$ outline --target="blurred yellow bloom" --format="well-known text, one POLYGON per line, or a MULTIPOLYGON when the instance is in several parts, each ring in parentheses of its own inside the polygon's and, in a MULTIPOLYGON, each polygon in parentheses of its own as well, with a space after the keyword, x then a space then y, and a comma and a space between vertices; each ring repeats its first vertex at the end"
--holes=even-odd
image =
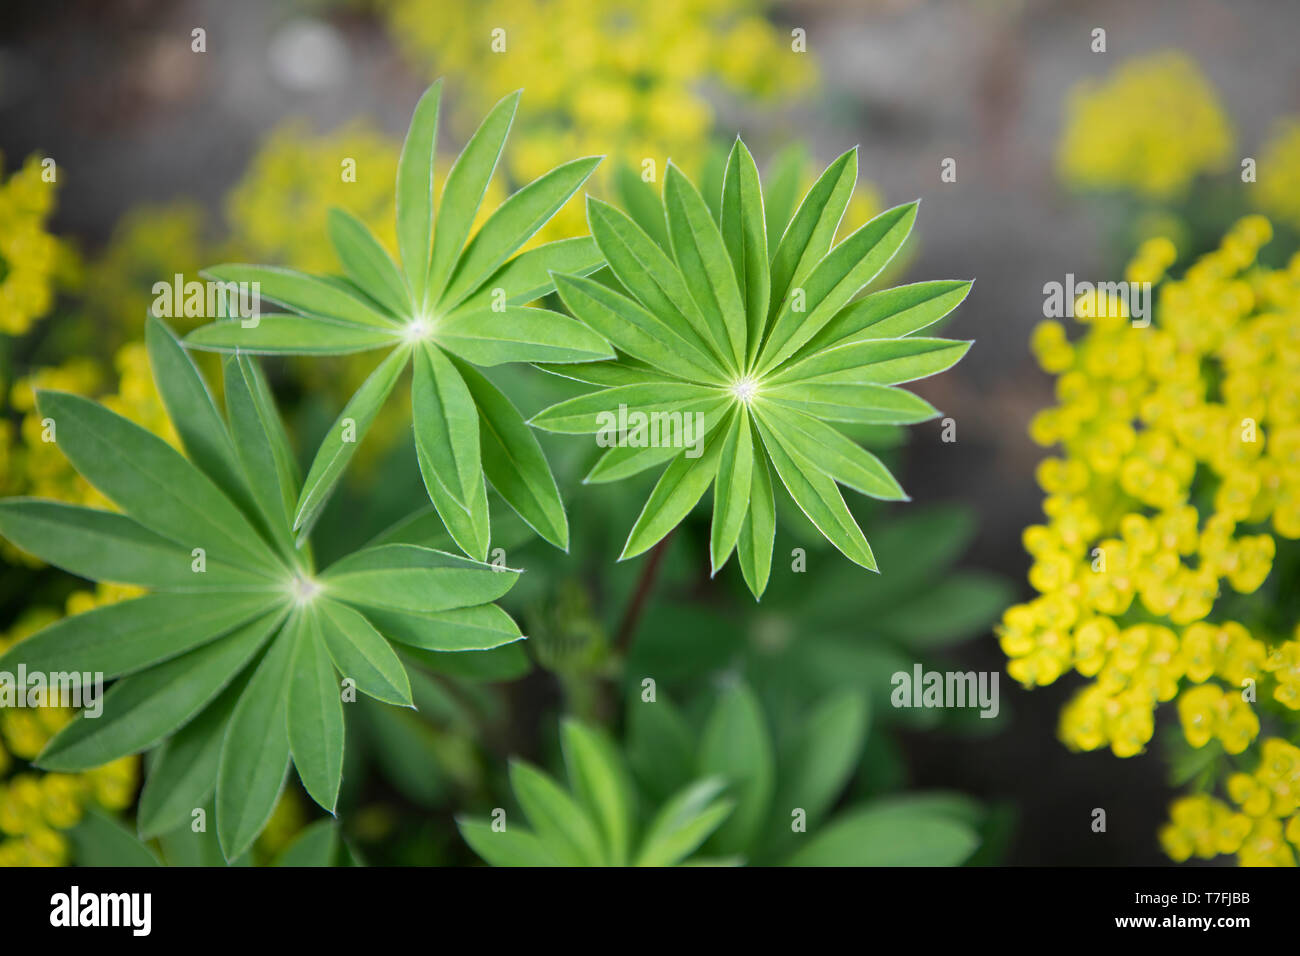
POLYGON ((0 161, 0 335, 16 336, 27 332, 33 322, 49 311, 53 304, 56 284, 75 272, 75 262, 69 249, 46 231, 46 221, 53 206, 55 183, 46 181, 41 158, 33 156, 7 179, 3 180, 3 163, 0 161))
POLYGON ((1275 219, 1300 230, 1300 117, 1293 116, 1281 119, 1276 124, 1270 138, 1263 147, 1258 161, 1256 182, 1250 189, 1257 208, 1275 219))
POLYGON ((1193 61, 1179 52, 1165 52, 1126 61, 1104 80, 1083 80, 1071 92, 1067 106, 1065 126, 1057 150, 1058 170, 1065 183, 1081 188, 1127 190, 1157 198, 1166 198, 1183 193, 1197 175, 1225 169, 1234 148, 1234 132, 1214 89, 1193 61))

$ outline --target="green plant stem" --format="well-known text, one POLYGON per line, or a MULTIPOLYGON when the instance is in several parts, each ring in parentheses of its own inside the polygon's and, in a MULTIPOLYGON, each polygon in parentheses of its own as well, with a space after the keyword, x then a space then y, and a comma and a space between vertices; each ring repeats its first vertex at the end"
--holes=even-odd
POLYGON ((613 645, 615 650, 626 653, 637 631, 656 581, 669 544, 673 535, 671 530, 651 551, 626 608, 613 645))

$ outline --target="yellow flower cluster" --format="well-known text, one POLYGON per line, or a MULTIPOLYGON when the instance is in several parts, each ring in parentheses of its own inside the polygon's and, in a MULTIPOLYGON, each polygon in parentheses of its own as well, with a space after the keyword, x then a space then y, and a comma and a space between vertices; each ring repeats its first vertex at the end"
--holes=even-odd
MULTIPOLYGON (((1084 297, 1076 305, 1075 316, 1088 330, 1071 343, 1059 321, 1044 321, 1034 331, 1030 345, 1043 368, 1057 375, 1055 404, 1031 420, 1030 436, 1041 445, 1062 445, 1064 456, 1045 459, 1037 470, 1047 522, 1025 529, 1023 542, 1033 561, 1028 579, 1040 596, 1007 610, 998 632, 1011 676, 1028 686, 1049 684, 1072 669, 1092 680, 1063 710, 1059 734, 1068 746, 1085 751, 1107 746, 1121 758, 1141 753, 1151 740, 1158 704, 1174 700, 1184 738, 1196 749, 1215 741, 1227 754, 1243 754, 1261 735, 1261 704, 1282 715, 1300 710, 1300 630, 1293 620, 1278 628, 1271 597, 1243 600, 1263 587, 1283 546, 1293 558, 1300 533, 1300 254, 1283 270, 1256 263, 1257 253, 1273 234, 1267 220, 1253 215, 1235 224, 1216 249, 1190 265, 1180 279, 1163 278, 1177 256, 1168 240, 1152 239, 1141 246, 1124 276, 1130 283, 1158 283, 1153 320, 1146 328, 1129 317, 1123 298, 1084 297)), ((1260 858, 1257 850, 1241 851, 1242 860, 1260 858)), ((1193 812, 1182 804, 1175 823, 1193 812)))
POLYGON ((46 220, 53 207, 55 185, 44 178, 41 160, 34 155, 5 181, 0 180, 0 334, 14 336, 24 334, 34 321, 46 313, 53 304, 55 286, 76 269, 70 251, 46 231, 46 220))
MULTIPOLYGON (((1177 696, 1181 679, 1200 684, 1216 677, 1234 687, 1277 671, 1265 642, 1281 635, 1252 634, 1238 622, 1206 623, 1225 584, 1243 595, 1258 590, 1272 568, 1276 539, 1300 537, 1300 256, 1284 271, 1254 266, 1256 251, 1271 235, 1266 221, 1249 216, 1226 236, 1220 248, 1192 265, 1181 280, 1162 282, 1153 325, 1134 328, 1119 303, 1094 304, 1075 313, 1090 328, 1080 341, 1069 343, 1059 322, 1046 321, 1036 329, 1031 345, 1044 368, 1057 374, 1058 405, 1040 412, 1031 423, 1031 436, 1042 445, 1063 444, 1066 457, 1045 459, 1037 471, 1048 522, 1025 529, 1024 544, 1034 559, 1028 579, 1041 596, 1007 611, 1000 632, 1012 676, 1028 685, 1050 683, 1071 668, 1096 680, 1066 711, 1061 731, 1067 742, 1086 750, 1109 744, 1118 755, 1137 754, 1150 738, 1154 705, 1177 696)), ((1131 281, 1154 281, 1172 260, 1172 248, 1157 239, 1143 245, 1128 272, 1131 281)), ((1241 734, 1249 722, 1229 702, 1208 726, 1222 739, 1241 734)), ((1215 707, 1204 693, 1183 706, 1202 717, 1215 707)))
MULTIPOLYGON (((0 866, 66 865, 70 860, 70 844, 64 832, 79 823, 86 807, 91 803, 116 812, 132 804, 138 784, 139 758, 126 757, 80 774, 42 773, 29 769, 14 773, 18 761, 29 761, 36 757, 51 737, 75 716, 68 708, 44 706, 36 708, 0 708, 0 866)), ((102 586, 97 592, 78 591, 69 598, 66 611, 71 616, 137 593, 124 588, 102 586)), ((56 620, 59 615, 51 610, 29 610, 0 641, 0 652, 56 620)))
POLYGON ((1205 793, 1182 797, 1170 807, 1170 821, 1161 830, 1159 836, 1162 847, 1172 859, 1182 862, 1193 856, 1209 859, 1222 854, 1236 854, 1242 866, 1295 866, 1300 849, 1300 764, 1300 748, 1280 738, 1267 738, 1261 743, 1259 764, 1253 773, 1236 772, 1227 779, 1227 790, 1231 804, 1205 793))
MULTIPOLYGON (((200 269, 217 261, 204 236, 204 210, 198 202, 178 201, 164 204, 147 204, 131 208, 115 226, 102 255, 88 264, 79 300, 97 336, 103 336, 111 330, 121 330, 108 341, 114 346, 142 338, 145 318, 154 300, 153 286, 158 282, 171 283, 178 273, 187 281, 197 279, 200 269)), ((180 332, 186 331, 183 318, 168 317, 166 321, 180 332)))
MULTIPOLYGON (((74 471, 49 435, 48 426, 36 407, 36 389, 52 389, 92 395, 104 388, 106 375, 94 359, 77 357, 58 366, 41 369, 14 384, 9 396, 10 407, 22 417, 17 436, 0 433, 0 459, 7 463, 0 489, 6 495, 17 494, 51 498, 94 507, 111 508, 112 504, 74 471)), ((119 349, 113 361, 118 380, 118 392, 98 397, 103 405, 143 426, 173 444, 178 442, 154 385, 144 343, 132 342, 119 349)))
MULTIPOLYGON (((503 0, 386 0, 386 15, 394 38, 410 60, 433 75, 452 75, 462 79, 457 93, 468 100, 461 124, 507 93, 525 87, 526 121, 515 131, 505 160, 513 183, 520 186, 575 155, 608 155, 588 189, 602 195, 614 165, 625 162, 640 171, 644 159, 653 159, 659 179, 667 159, 694 170, 704 158, 715 115, 703 89, 716 85, 750 98, 788 97, 808 91, 816 82, 811 53, 796 52, 790 35, 772 25, 763 15, 765 4, 757 0, 663 0, 649 5, 638 0, 551 0, 527 5, 503 0)), ((569 202, 543 231, 545 239, 586 234, 584 206, 580 196, 569 202)))
POLYGON ((1181 194, 1196 176, 1225 168, 1234 147, 1234 132, 1215 91, 1194 62, 1181 53, 1170 51, 1127 61, 1104 81, 1084 80, 1071 91, 1067 106, 1067 117, 1058 148, 1058 170, 1068 185, 1085 188, 1132 190, 1158 199, 1181 194))
POLYGON ((230 227, 231 254, 249 261, 275 263, 312 273, 337 273, 340 267, 327 237, 328 209, 340 206, 366 223, 390 250, 395 248, 393 197, 400 144, 364 124, 353 124, 319 136, 299 122, 288 122, 270 133, 242 178, 227 197, 226 209, 230 227))
POLYGON ((1251 191, 1256 207, 1278 221, 1300 230, 1300 117, 1292 116, 1279 120, 1269 140, 1262 148, 1257 170, 1257 180, 1251 191))

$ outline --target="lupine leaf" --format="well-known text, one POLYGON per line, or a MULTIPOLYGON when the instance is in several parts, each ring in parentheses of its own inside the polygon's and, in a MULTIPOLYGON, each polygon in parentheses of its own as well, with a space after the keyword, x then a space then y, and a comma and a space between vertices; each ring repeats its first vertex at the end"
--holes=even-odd
POLYGON ((916 218, 917 203, 913 202, 883 212, 861 227, 832 249, 829 254, 810 270, 799 286, 806 296, 805 310, 794 310, 794 295, 788 295, 778 312, 759 357, 758 369, 759 375, 778 365, 793 354, 832 319, 893 257, 907 237, 916 218))
POLYGON ((438 301, 442 294, 471 229, 489 182, 496 168, 518 105, 521 94, 517 91, 508 95, 496 104, 470 139, 447 176, 437 214, 426 299, 431 302, 438 301))
POLYGON ((588 157, 568 162, 556 167, 514 193, 496 209, 470 241, 456 265, 455 270, 439 304, 444 307, 450 306, 475 289, 558 212, 587 179, 600 161, 600 157, 588 157))
POLYGON ((195 573, 192 552, 145 528, 125 515, 51 501, 23 498, 0 499, 0 533, 13 544, 46 562, 84 578, 172 591, 248 590, 266 588, 266 578, 232 566, 208 560, 205 573, 195 573))
POLYGON ((759 442, 751 440, 754 447, 754 463, 751 471, 752 485, 749 497, 749 508, 742 523, 737 542, 737 549, 744 579, 756 599, 761 598, 770 576, 775 530, 775 505, 768 459, 759 442))
POLYGON ((296 466, 279 418, 271 401, 269 391, 256 366, 245 355, 227 358, 225 365, 225 394, 231 433, 241 465, 262 521, 283 550, 292 548, 291 524, 297 481, 296 466))
POLYGON ((478 415, 471 394, 456 369, 441 351, 428 345, 415 350, 412 392, 413 423, 417 448, 433 464, 433 474, 444 490, 462 509, 466 509, 475 482, 482 481, 478 415))
POLYGON ((247 682, 236 680, 197 716, 163 743, 157 751, 141 794, 137 817, 141 837, 146 839, 156 837, 189 821, 193 810, 202 806, 212 794, 215 787, 225 730, 247 682))
POLYGON ((772 253, 770 314, 775 314, 785 303, 790 289, 796 286, 829 251, 855 185, 857 176, 857 149, 853 148, 838 157, 817 180, 803 199, 772 253))
POLYGON ((746 351, 746 326, 745 309, 727 250, 715 221, 700 194, 676 166, 670 163, 665 176, 665 203, 670 239, 675 258, 705 324, 704 333, 731 370, 738 372, 744 362, 746 351))
POLYGON ((394 346, 400 343, 397 330, 388 330, 288 314, 264 314, 253 319, 220 321, 200 327, 189 334, 184 341, 187 346, 211 351, 256 354, 296 354, 341 355, 394 346))
POLYGON ((567 551, 569 539, 567 515, 554 478, 536 437, 508 398, 474 368, 462 363, 456 363, 478 409, 481 450, 484 474, 497 492, 538 534, 557 547, 567 551))
POLYGON ((857 765, 866 736, 870 713, 866 697, 857 690, 844 690, 817 705, 783 753, 782 766, 773 803, 773 818, 784 824, 773 832, 789 833, 788 821, 791 810, 798 808, 804 810, 809 827, 815 829, 847 785, 857 765))
POLYGON ((742 406, 736 413, 727 431, 721 447, 710 540, 711 573, 715 574, 726 562, 737 542, 748 508, 752 483, 753 455, 752 432, 747 409, 742 406))
POLYGON ((735 799, 735 810, 710 841, 711 851, 722 854, 739 853, 752 844, 769 812, 775 778, 775 761, 771 739, 757 698, 747 686, 737 685, 726 689, 718 698, 701 737, 698 767, 702 775, 717 776, 727 781, 729 794, 735 799))
POLYGON ((824 536, 851 560, 873 571, 877 569, 870 547, 852 515, 848 510, 834 481, 824 474, 796 460, 782 442, 759 421, 759 426, 765 448, 783 484, 799 507, 824 536))
POLYGON ((156 387, 189 459, 201 470, 232 500, 246 508, 251 502, 231 437, 200 373, 171 331, 156 317, 150 316, 146 323, 145 340, 156 387))
MULTIPOLYGON (((328 212, 328 231, 331 242, 349 278, 394 316, 403 317, 412 310, 411 293, 402 274, 387 252, 367 226, 346 210, 334 208, 328 212)), ((425 247, 428 241, 426 228, 425 247)))
POLYGON ((152 747, 176 728, 185 724, 205 707, 229 683, 271 635, 277 631, 284 616, 278 611, 258 618, 226 636, 173 659, 115 682, 103 699, 103 712, 96 718, 81 717, 64 727, 46 746, 38 760, 47 771, 82 772, 152 747))
POLYGON ((361 299, 348 293, 338 286, 311 275, 282 267, 227 264, 204 269, 205 275, 219 282, 234 282, 244 286, 258 285, 261 296, 307 316, 317 316, 352 325, 388 330, 394 329, 398 324, 393 318, 378 311, 361 299))
POLYGON ((290 750, 286 717, 286 703, 296 633, 304 626, 304 616, 298 613, 270 646, 236 706, 226 731, 218 771, 216 794, 217 829, 222 851, 228 861, 245 853, 270 818, 283 787, 290 761, 290 750))
POLYGON ((701 498, 716 474, 721 443, 714 432, 714 436, 706 439, 702 453, 697 457, 689 457, 685 451, 673 460, 661 476, 633 527, 619 560, 634 557, 655 545, 684 518, 701 498))
POLYGON ((463 557, 414 545, 392 544, 363 549, 342 559, 323 572, 321 579, 331 595, 354 604, 402 611, 431 612, 486 603, 496 600, 510 589, 520 572, 508 569, 500 569, 463 557))
POLYGON ((423 303, 428 275, 434 214, 434 172, 437 130, 443 81, 439 80, 426 90, 417 104, 399 158, 396 185, 396 226, 399 252, 415 306, 423 303))
POLYGON ((970 827, 946 816, 926 811, 906 812, 893 808, 876 809, 869 805, 853 810, 833 820, 810 838, 807 844, 786 861, 787 866, 952 866, 962 863, 979 845, 979 838, 970 827))
POLYGON ((845 383, 822 383, 802 381, 765 388, 763 395, 765 401, 792 409, 822 420, 866 424, 911 424, 928 421, 940 413, 927 401, 903 389, 884 385, 845 383))
POLYGON ((971 342, 932 338, 904 338, 860 341, 832 347, 812 355, 778 372, 772 379, 773 384, 808 381, 824 384, 848 383, 893 385, 917 380, 944 371, 961 359, 970 347, 971 342))
POLYGON ((566 791, 549 775, 522 761, 511 760, 509 770, 512 789, 535 833, 553 856, 565 863, 577 866, 599 866, 605 862, 599 834, 589 816, 566 791))
POLYGON ((769 308, 771 274, 769 270, 768 240, 764 217, 763 197, 756 165, 751 154, 738 137, 728 157, 722 192, 720 228, 744 302, 747 350, 744 360, 747 364, 754 359, 762 339, 769 308))
POLYGON ((610 865, 619 866, 628 864, 633 834, 634 794, 626 767, 610 740, 603 734, 571 718, 561 725, 561 738, 571 786, 582 802, 587 812, 597 823, 603 838, 606 859, 610 865))
POLYGON ((869 496, 886 500, 908 500, 897 481, 879 459, 833 427, 793 409, 768 406, 763 409, 763 416, 790 451, 838 482, 869 496))
POLYGON ((471 495, 467 511, 449 495, 437 477, 434 464, 421 447, 417 445, 417 459, 426 489, 437 513, 457 547, 473 558, 480 561, 486 560, 490 542, 490 519, 485 480, 480 479, 470 491, 471 495))
POLYGON ((893 386, 943 371, 964 356, 970 342, 910 337, 946 314, 962 300, 970 283, 925 283, 854 299, 903 246, 917 214, 916 202, 882 212, 838 244, 833 243, 857 179, 857 149, 838 156, 793 209, 800 162, 791 154, 777 164, 765 197, 752 156, 740 140, 706 170, 706 196, 670 164, 662 203, 624 167, 615 174, 627 213, 589 199, 587 221, 610 270, 591 279, 556 275, 556 291, 570 312, 618 349, 616 360, 570 368, 542 365, 544 370, 597 388, 540 411, 529 423, 549 431, 596 435, 604 450, 583 482, 612 482, 667 465, 625 548, 624 558, 650 547, 687 516, 709 485, 715 485, 709 555, 714 572, 738 549, 742 574, 757 599, 765 590, 771 570, 775 515, 770 467, 822 534, 855 562, 874 570, 872 552, 835 482, 880 499, 906 499, 882 462, 859 445, 901 441, 900 425, 926 421, 939 413, 925 400, 893 386), (661 426, 663 413, 698 412, 704 415, 714 466, 692 466, 671 442, 617 418, 623 408, 661 426), (750 419, 718 430, 717 423, 744 411, 750 419))
POLYGON ((385 608, 367 608, 367 617, 391 640, 422 649, 449 652, 487 650, 517 641, 523 636, 514 620, 496 604, 479 605, 431 612, 398 611, 385 608))
POLYGON ((312 611, 304 625, 297 629, 296 644, 288 688, 287 723, 292 758, 306 790, 318 804, 330 812, 334 811, 342 778, 344 751, 344 718, 339 686, 329 655, 324 646, 318 613, 312 611))
POLYGON ((476 365, 491 366, 514 362, 582 362, 612 358, 613 354, 604 338, 598 333, 563 314, 533 307, 507 306, 499 311, 486 307, 476 311, 459 312, 438 325, 437 341, 449 351, 476 365))
POLYGON ((317 610, 321 636, 331 658, 343 678, 353 680, 358 690, 378 700, 403 706, 412 706, 409 677, 401 661, 388 643, 361 613, 339 602, 326 600, 318 603, 317 610))
POLYGON ((650 312, 689 343, 700 355, 707 355, 713 364, 721 364, 723 354, 710 344, 707 327, 680 271, 669 255, 626 214, 607 204, 588 197, 587 216, 592 235, 615 277, 650 312))
POLYGON ((670 371, 682 378, 700 383, 713 384, 725 379, 725 374, 717 362, 660 319, 637 304, 591 279, 568 276, 556 276, 556 288, 566 306, 581 320, 621 351, 653 367, 670 371))
POLYGON ((545 867, 562 865, 536 835, 519 826, 508 826, 503 830, 497 831, 492 824, 481 821, 457 819, 457 824, 462 836, 474 852, 493 866, 514 866, 545 867))
POLYGON ((367 379, 350 400, 323 440, 301 489, 295 510, 294 529, 309 528, 318 515, 377 413, 391 392, 410 356, 404 351, 397 351, 386 358, 367 379))
POLYGON ((250 563, 259 568, 274 569, 277 561, 240 511, 208 477, 158 437, 126 419, 86 399, 62 392, 39 392, 38 405, 43 415, 54 420, 58 446, 80 474, 142 525, 190 549, 201 548, 212 557, 239 566, 250 563))
POLYGON ((794 359, 802 358, 836 344, 845 344, 848 339, 878 339, 907 336, 926 328, 943 318, 964 301, 972 285, 970 281, 943 280, 915 283, 872 293, 844 307, 795 354, 794 359))
POLYGON ((21 660, 30 672, 51 672, 73 668, 81 672, 104 673, 105 680, 139 671, 182 654, 226 634, 269 609, 282 598, 273 592, 240 594, 221 592, 154 593, 64 618, 9 649, 0 659, 5 669, 21 660))
POLYGON ((719 393, 716 389, 684 382, 620 385, 579 396, 552 406, 530 420, 529 424, 547 431, 568 434, 593 434, 607 429, 607 415, 617 418, 620 407, 626 406, 628 414, 638 412, 648 415, 676 412, 680 415, 703 409, 717 401, 719 393))
POLYGON ((730 815, 735 805, 732 800, 719 797, 726 785, 719 778, 710 778, 690 785, 667 803, 649 824, 636 859, 636 866, 672 866, 690 856, 730 815))
POLYGON ((603 265, 603 257, 590 236, 576 238, 557 240, 521 253, 503 265, 484 282, 447 313, 449 318, 468 312, 477 312, 491 305, 498 289, 504 293, 503 304, 507 306, 527 305, 555 289, 551 272, 586 276, 603 265))

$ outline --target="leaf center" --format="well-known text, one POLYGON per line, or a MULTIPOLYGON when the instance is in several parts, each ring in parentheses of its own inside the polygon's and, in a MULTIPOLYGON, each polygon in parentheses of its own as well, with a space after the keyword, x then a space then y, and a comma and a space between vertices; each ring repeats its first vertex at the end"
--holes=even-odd
POLYGON ((738 401, 747 405, 752 402, 758 393, 759 382, 756 378, 747 375, 733 382, 730 388, 733 397, 738 401))
POLYGON ((315 579, 306 575, 298 575, 293 578, 290 588, 295 604, 301 606, 310 605, 323 589, 322 585, 315 579))

